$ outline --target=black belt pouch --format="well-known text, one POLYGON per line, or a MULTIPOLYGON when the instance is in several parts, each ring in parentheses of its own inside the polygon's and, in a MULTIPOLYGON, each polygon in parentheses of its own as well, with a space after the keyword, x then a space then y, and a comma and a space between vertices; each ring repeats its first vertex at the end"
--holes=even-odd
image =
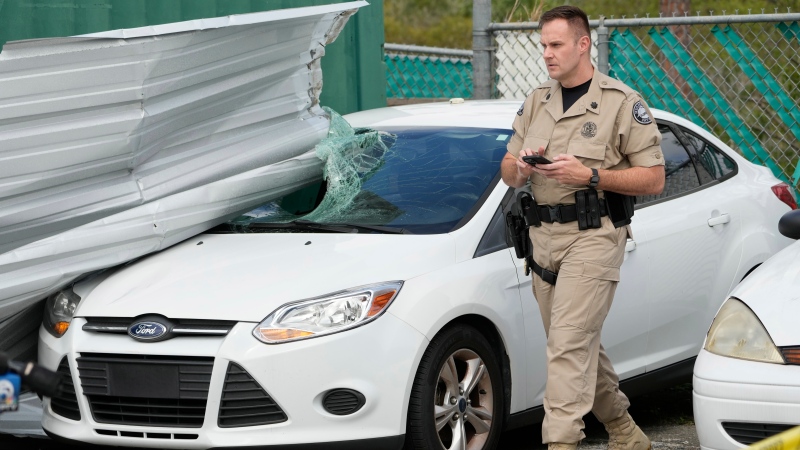
POLYGON ((625 226, 631 223, 631 219, 634 215, 635 197, 608 191, 605 191, 605 198, 609 217, 610 217, 615 228, 625 226))
POLYGON ((579 230, 583 230, 601 227, 601 217, 598 193, 595 189, 587 189, 575 192, 575 205, 577 216, 579 230))

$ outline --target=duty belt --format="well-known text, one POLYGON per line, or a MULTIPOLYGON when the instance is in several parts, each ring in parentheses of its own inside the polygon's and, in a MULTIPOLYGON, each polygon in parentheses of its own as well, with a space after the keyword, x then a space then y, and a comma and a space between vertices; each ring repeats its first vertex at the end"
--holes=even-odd
MULTIPOLYGON (((542 222, 551 223, 557 222, 560 223, 568 223, 578 220, 578 213, 575 204, 563 205, 550 206, 546 205, 542 206, 541 205, 537 206, 537 212, 539 217, 542 222)), ((607 215, 607 211, 605 199, 601 198, 599 199, 599 214, 601 217, 607 215)))

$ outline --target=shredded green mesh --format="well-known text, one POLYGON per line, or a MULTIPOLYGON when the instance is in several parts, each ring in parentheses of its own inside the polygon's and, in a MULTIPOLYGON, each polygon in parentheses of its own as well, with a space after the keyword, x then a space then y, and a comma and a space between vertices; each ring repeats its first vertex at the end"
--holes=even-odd
POLYGON ((325 222, 352 221, 353 202, 361 191, 362 183, 380 167, 388 150, 379 133, 369 129, 355 129, 338 114, 326 106, 325 110, 331 117, 331 124, 327 138, 321 141, 315 148, 317 156, 325 162, 323 176, 327 182, 327 192, 319 206, 303 218, 310 221, 325 222))
POLYGON ((331 116, 331 124, 327 136, 315 148, 316 155, 325 162, 323 176, 327 183, 327 190, 321 203, 312 211, 304 216, 292 214, 282 209, 277 202, 272 202, 231 221, 234 224, 245 224, 253 222, 286 222, 301 218, 305 220, 324 223, 345 222, 358 222, 360 218, 394 216, 400 213, 388 203, 386 208, 381 208, 368 198, 369 194, 361 190, 363 184, 383 163, 391 145, 394 141, 394 137, 374 130, 362 128, 354 128, 336 112, 326 106, 322 108, 331 116), (369 202, 370 208, 356 207, 363 202, 369 202))

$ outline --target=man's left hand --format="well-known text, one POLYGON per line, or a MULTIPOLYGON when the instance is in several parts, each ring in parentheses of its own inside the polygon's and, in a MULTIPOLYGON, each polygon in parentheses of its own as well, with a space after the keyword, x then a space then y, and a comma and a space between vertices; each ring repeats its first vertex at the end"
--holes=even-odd
POLYGON ((538 164, 532 170, 548 178, 555 179, 560 183, 566 185, 577 185, 584 186, 588 184, 592 175, 591 169, 583 165, 575 156, 567 154, 562 154, 554 156, 552 164, 538 164))

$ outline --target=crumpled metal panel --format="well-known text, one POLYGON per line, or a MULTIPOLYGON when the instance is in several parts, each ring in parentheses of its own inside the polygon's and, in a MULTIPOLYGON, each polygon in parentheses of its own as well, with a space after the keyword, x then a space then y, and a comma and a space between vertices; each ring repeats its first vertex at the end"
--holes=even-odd
POLYGON ((7 44, 0 55, 0 318, 14 314, 86 272, 112 266, 167 247, 274 198, 321 178, 322 162, 309 151, 326 135, 330 120, 318 105, 322 79, 319 63, 326 44, 334 40, 350 15, 367 2, 360 1, 334 5, 269 12, 116 31, 73 38, 24 41, 7 44))
POLYGON ((119 264, 168 247, 191 237, 268 201, 282 196, 321 178, 323 162, 312 151, 295 158, 256 169, 136 207, 27 245, 0 255, 0 324, 3 318, 14 314, 85 273, 119 264))

